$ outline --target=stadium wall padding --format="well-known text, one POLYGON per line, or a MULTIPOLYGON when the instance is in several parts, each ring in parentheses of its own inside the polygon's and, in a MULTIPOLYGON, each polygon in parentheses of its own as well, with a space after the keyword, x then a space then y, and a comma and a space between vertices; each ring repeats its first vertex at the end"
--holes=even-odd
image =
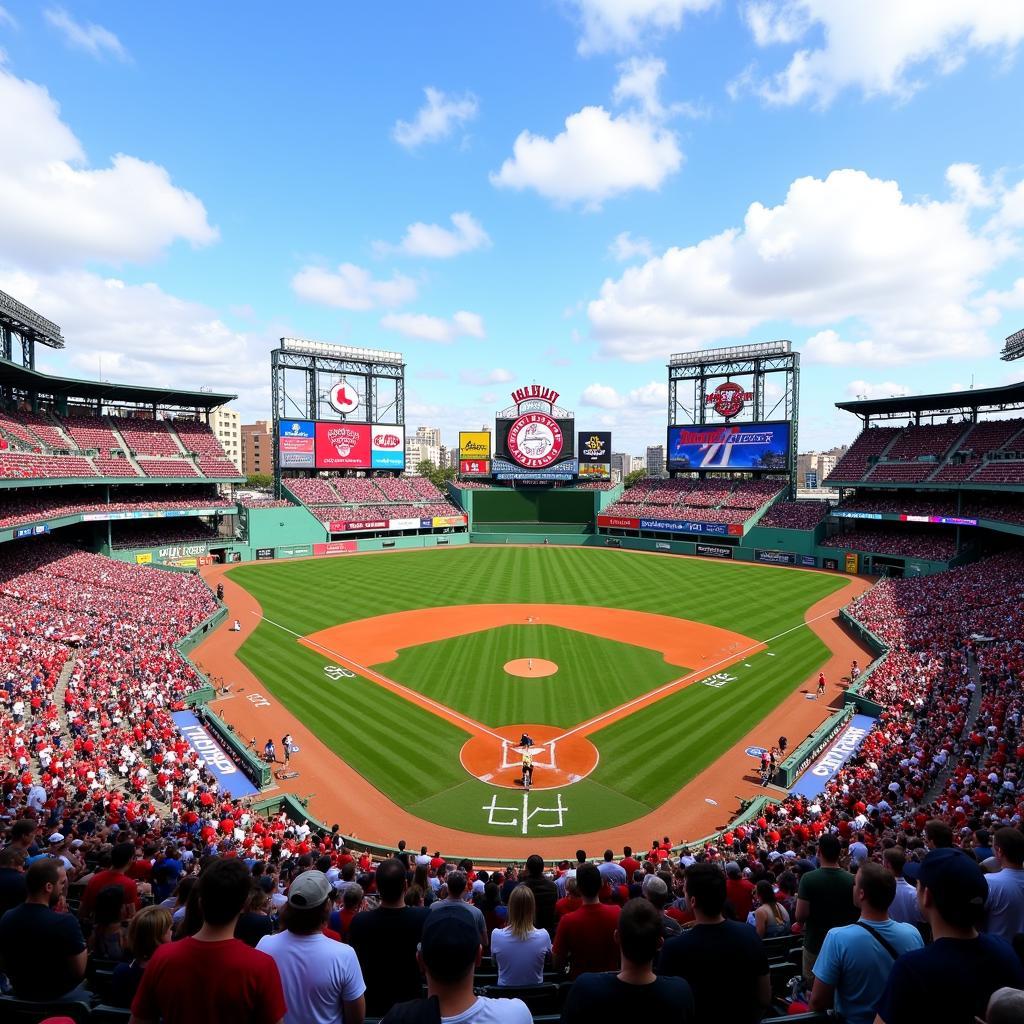
POLYGON ((525 489, 497 489, 476 491, 472 497, 473 522, 502 523, 539 522, 593 524, 596 513, 595 495, 604 492, 551 489, 530 490, 525 489))

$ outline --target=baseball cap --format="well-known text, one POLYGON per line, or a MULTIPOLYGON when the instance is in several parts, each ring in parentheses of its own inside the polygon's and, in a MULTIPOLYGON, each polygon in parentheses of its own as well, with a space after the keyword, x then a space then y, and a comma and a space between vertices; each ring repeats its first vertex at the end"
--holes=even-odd
POLYGON ((432 975, 442 981, 454 981, 464 976, 467 970, 474 965, 481 942, 479 931, 473 917, 456 906, 452 911, 444 908, 430 914, 423 928, 420 944, 420 950, 424 963, 432 975))
POLYGON ((48 841, 52 844, 60 843, 64 841, 64 835, 58 832, 54 832, 56 833, 51 834, 48 841))
POLYGON ((646 876, 642 884, 642 891, 644 895, 665 896, 668 892, 668 888, 664 880, 656 875, 651 874, 646 876))
POLYGON ((726 875, 730 878, 737 878, 741 877, 742 873, 740 866, 737 862, 731 861, 726 864, 725 869, 726 875))
POLYGON ((971 908, 981 911, 988 895, 988 886, 981 868, 973 858, 958 848, 939 848, 929 852, 923 861, 907 863, 904 870, 905 877, 930 890, 940 911, 946 917, 946 911, 960 911, 971 908))
POLYGON ((316 870, 310 870, 302 873, 293 880, 289 889, 288 900, 289 905, 298 909, 307 909, 321 906, 334 889, 324 873, 316 870))

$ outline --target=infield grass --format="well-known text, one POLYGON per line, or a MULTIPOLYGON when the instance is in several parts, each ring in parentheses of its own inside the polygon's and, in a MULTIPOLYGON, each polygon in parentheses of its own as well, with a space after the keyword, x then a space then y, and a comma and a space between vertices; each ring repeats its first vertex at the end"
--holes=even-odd
MULTIPOLYGON (((637 609, 706 622, 771 643, 768 649, 731 667, 721 688, 695 684, 591 735, 601 757, 596 771, 577 785, 531 794, 538 807, 553 805, 559 794, 565 810, 560 828, 537 828, 554 818, 531 818, 528 834, 560 835, 612 827, 652 811, 736 742, 828 658, 827 648, 810 629, 799 627, 808 606, 845 585, 842 577, 776 568, 575 548, 510 548, 476 546, 446 551, 423 551, 238 567, 230 577, 258 598, 266 618, 240 649, 239 657, 291 711, 313 728, 323 741, 390 798, 428 821, 480 833, 519 835, 518 828, 491 823, 485 804, 516 805, 523 795, 468 778, 458 759, 466 732, 364 678, 330 680, 323 671, 331 659, 300 644, 289 631, 305 636, 338 623, 414 608, 481 603, 557 603, 637 609)), ((567 727, 686 673, 656 653, 554 627, 508 627, 409 649, 379 671, 487 724, 544 723, 567 727), (501 665, 518 657, 546 657, 562 666, 579 659, 593 674, 581 670, 559 702, 559 686, 537 686, 558 679, 517 681, 502 692, 501 665), (541 634, 548 654, 536 647, 541 634)), ((664 823, 673 834, 685 834, 686 821, 664 823)))

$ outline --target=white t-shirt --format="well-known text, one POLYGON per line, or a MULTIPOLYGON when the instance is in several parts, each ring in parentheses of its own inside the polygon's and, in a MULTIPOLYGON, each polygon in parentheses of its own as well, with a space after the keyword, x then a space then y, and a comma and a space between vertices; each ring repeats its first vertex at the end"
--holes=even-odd
POLYGON ((329 938, 321 933, 310 935, 296 935, 288 931, 262 937, 255 948, 270 955, 275 961, 279 971, 287 1009, 285 1024, 343 1024, 342 1003, 358 999, 366 990, 356 954, 352 947, 329 938))
POLYGON ((491 936, 491 954, 498 966, 498 984, 508 986, 534 985, 542 983, 545 957, 552 947, 550 935, 546 930, 534 928, 526 939, 517 939, 509 929, 493 929, 491 936))
POLYGON ((521 999, 511 999, 478 997, 475 1003, 465 1011, 454 1016, 442 1017, 442 1024, 532 1024, 532 1013, 521 999))

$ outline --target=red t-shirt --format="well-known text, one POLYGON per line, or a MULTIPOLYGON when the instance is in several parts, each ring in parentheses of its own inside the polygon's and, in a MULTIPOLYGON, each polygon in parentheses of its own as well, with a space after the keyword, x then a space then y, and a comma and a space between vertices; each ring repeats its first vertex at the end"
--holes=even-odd
POLYGON ((137 886, 135 881, 122 872, 111 869, 107 869, 96 874, 90 879, 82 896, 80 912, 88 915, 92 911, 98 894, 105 888, 119 884, 123 890, 125 904, 138 909, 141 905, 137 886))
POLYGON ((736 920, 744 923, 752 908, 752 899, 756 889, 747 879, 741 878, 739 879, 728 879, 726 883, 727 899, 731 902, 736 913, 736 920))
POLYGON ((628 882, 632 884, 634 872, 641 869, 642 864, 632 856, 623 859, 620 863, 621 867, 626 871, 628 882))
POLYGON ((579 909, 567 914, 559 921, 553 946, 553 959, 560 962, 567 960, 570 966, 570 977, 574 979, 583 973, 617 970, 620 964, 619 948, 614 938, 620 915, 620 908, 612 905, 596 904, 585 904, 579 909))
POLYGON ((190 937, 159 946, 147 965, 131 1007, 134 1016, 145 1021, 160 1021, 164 1024, 222 1024, 227 1021, 243 1024, 275 1024, 285 1016, 286 1008, 278 969, 272 957, 236 939, 208 942, 190 937))

